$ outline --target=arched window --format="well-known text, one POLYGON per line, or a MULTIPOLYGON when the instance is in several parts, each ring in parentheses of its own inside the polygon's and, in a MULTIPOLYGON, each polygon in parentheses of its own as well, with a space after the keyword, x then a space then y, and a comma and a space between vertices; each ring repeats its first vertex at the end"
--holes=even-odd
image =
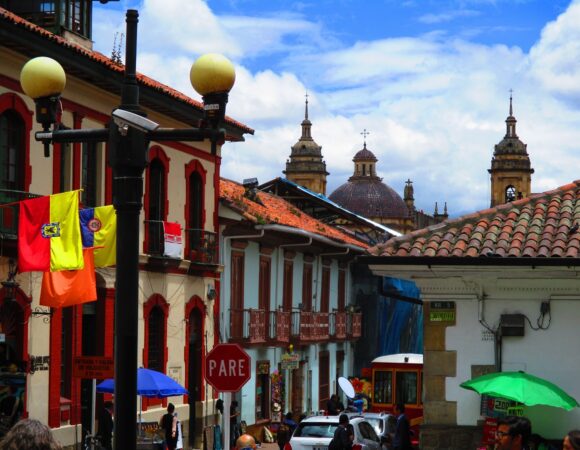
POLYGON ((26 129, 24 120, 13 110, 7 110, 0 114, 0 189, 24 191, 24 167, 23 160, 25 152, 25 137, 26 129))
POLYGON ((185 166, 186 183, 187 189, 185 212, 186 220, 186 243, 189 257, 192 261, 196 260, 201 254, 206 242, 205 223, 205 193, 206 171, 199 161, 194 160, 185 166))
POLYGON ((148 344, 148 355, 146 364, 148 368, 161 372, 164 372, 164 347, 165 325, 165 318, 162 309, 158 306, 154 306, 149 313, 148 322, 149 335, 148 344))
POLYGON ((514 201, 516 198, 517 191, 515 187, 512 185, 510 185, 506 188, 505 193, 505 201, 507 202, 505 203, 514 201))
POLYGON ((168 207, 167 190, 167 176, 169 169, 169 159, 165 154, 161 148, 156 146, 150 150, 151 162, 147 170, 147 174, 145 198, 145 217, 146 221, 145 234, 145 253, 153 255, 162 255, 164 248, 163 221, 166 220, 168 207))

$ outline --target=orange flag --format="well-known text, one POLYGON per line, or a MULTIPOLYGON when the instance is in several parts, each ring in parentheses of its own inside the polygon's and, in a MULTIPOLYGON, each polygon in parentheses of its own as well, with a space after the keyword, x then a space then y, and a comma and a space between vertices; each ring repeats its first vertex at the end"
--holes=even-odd
POLYGON ((43 277, 40 298, 40 305, 56 308, 69 306, 97 300, 96 285, 96 278, 94 264, 93 248, 83 249, 84 264, 84 268, 80 270, 69 270, 53 272, 44 272, 43 277))

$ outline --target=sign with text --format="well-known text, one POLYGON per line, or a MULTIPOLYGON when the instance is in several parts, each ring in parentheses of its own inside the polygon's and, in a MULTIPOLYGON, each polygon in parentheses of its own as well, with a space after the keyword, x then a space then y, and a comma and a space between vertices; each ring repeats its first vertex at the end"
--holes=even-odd
POLYGON ((209 352, 206 358, 205 371, 205 377, 208 383, 220 392, 237 392, 251 378, 251 369, 250 371, 251 360, 250 356, 237 344, 218 344, 209 352))
POLYGON ((73 358, 73 377, 91 379, 106 379, 114 377, 114 365, 113 358, 101 356, 77 356, 73 358))
POLYGON ((429 303, 429 322, 455 322, 455 317, 456 307, 455 302, 451 301, 437 301, 429 303))
POLYGON ((298 353, 284 353, 281 358, 281 369, 294 370, 299 368, 299 359, 300 357, 298 353))

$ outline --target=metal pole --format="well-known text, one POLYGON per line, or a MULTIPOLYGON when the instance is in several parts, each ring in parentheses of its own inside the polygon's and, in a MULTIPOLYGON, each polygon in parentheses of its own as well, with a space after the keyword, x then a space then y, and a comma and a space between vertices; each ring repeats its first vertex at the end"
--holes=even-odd
MULTIPOLYGON (((115 315, 115 386, 114 449, 119 450, 135 450, 137 437, 136 423, 137 391, 138 303, 139 216, 142 207, 143 187, 143 172, 145 168, 147 145, 145 140, 132 130, 125 136, 119 136, 118 128, 111 122, 111 144, 113 175, 113 201, 117 214, 117 249, 115 315)), ((126 16, 126 53, 125 76, 122 93, 122 108, 129 110, 138 111, 139 94, 136 79, 136 55, 138 11, 128 10, 126 16)))

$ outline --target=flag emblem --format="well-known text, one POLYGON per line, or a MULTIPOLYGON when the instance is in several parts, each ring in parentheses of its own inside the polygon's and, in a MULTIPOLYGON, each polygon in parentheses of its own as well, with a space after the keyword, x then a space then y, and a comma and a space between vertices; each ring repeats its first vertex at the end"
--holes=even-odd
POLYGON ((89 220, 87 224, 87 228, 91 231, 94 232, 98 232, 102 227, 102 223, 98 218, 94 218, 90 220, 89 220))
POLYGON ((49 238, 60 237, 60 231, 61 231, 59 222, 54 222, 52 223, 47 223, 42 225, 41 228, 41 234, 43 238, 49 238))

